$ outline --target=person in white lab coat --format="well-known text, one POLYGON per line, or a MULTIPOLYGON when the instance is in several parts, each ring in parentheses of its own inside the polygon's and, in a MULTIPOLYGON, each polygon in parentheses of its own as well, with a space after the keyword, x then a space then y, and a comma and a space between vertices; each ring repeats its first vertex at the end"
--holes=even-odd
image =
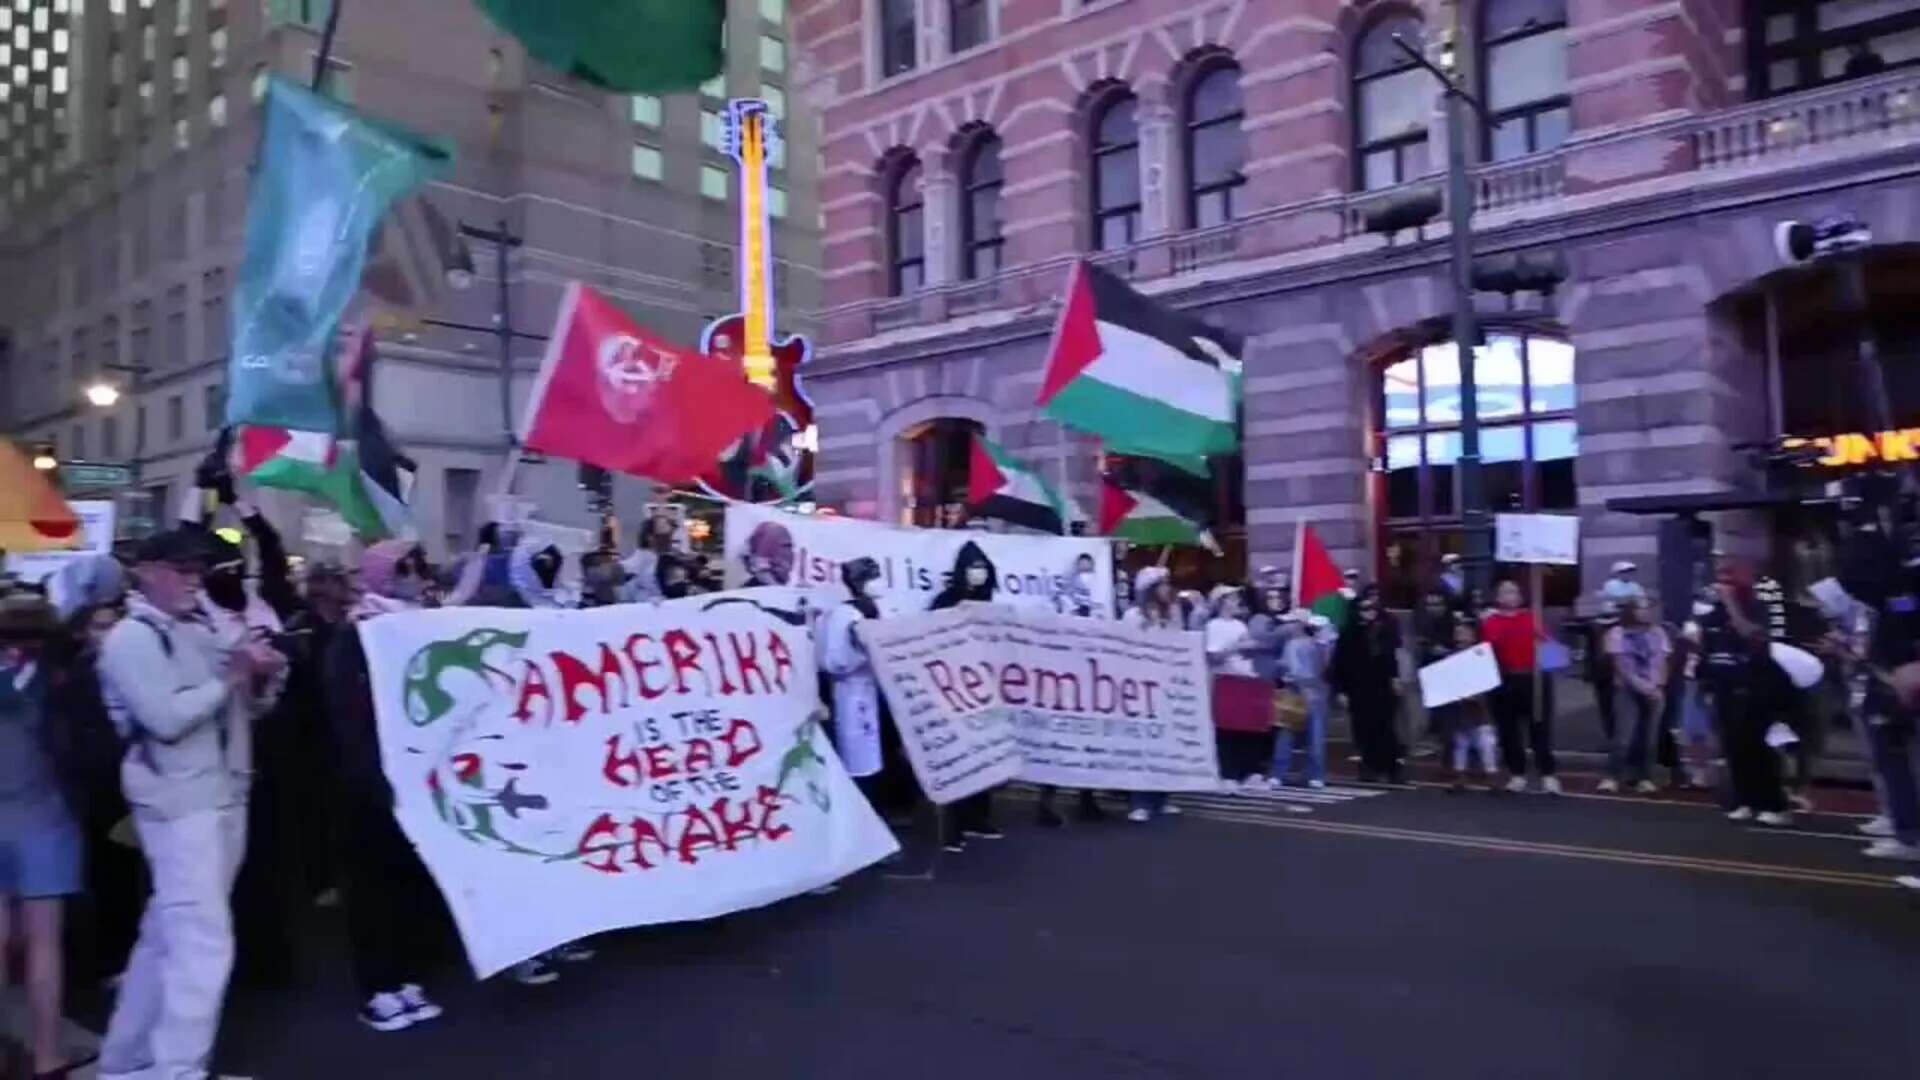
POLYGON ((822 633, 822 667, 831 678, 834 744, 847 770, 872 800, 876 793, 872 789, 883 768, 881 717, 878 685, 865 647, 853 630, 860 621, 880 617, 875 598, 880 594, 881 569, 875 560, 862 557, 848 562, 841 570, 850 598, 829 612, 824 621, 822 633))

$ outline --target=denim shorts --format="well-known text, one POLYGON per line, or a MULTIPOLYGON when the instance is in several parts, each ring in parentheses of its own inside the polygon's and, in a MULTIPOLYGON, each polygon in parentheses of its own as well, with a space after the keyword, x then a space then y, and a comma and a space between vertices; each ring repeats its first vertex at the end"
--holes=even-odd
POLYGON ((82 839, 78 829, 68 821, 10 826, 0 838, 0 897, 17 897, 23 899, 42 899, 74 895, 82 891, 82 839))

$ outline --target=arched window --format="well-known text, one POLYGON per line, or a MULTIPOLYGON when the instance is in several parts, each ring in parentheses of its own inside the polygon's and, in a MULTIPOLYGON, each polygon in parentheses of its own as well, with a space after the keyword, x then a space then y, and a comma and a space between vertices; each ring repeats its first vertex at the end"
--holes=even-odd
POLYGON ((1139 139, 1137 120, 1137 100, 1129 93, 1120 93, 1111 97, 1102 105, 1093 128, 1092 168, 1093 192, 1093 232, 1095 247, 1102 250, 1124 248, 1137 237, 1141 213, 1139 139))
POLYGON ((1356 185, 1363 191, 1391 187, 1427 174, 1428 127, 1437 89, 1431 75, 1416 65, 1394 41, 1396 34, 1417 50, 1422 48, 1423 32, 1421 21, 1411 14, 1398 14, 1379 19, 1361 38, 1355 53, 1354 76, 1356 185))
POLYGON ((945 417, 929 421, 903 434, 906 467, 902 493, 901 524, 922 527, 958 527, 964 523, 972 445, 976 435, 984 433, 983 425, 973 420, 945 417))
POLYGON ((1483 11, 1482 40, 1483 45, 1482 80, 1484 98, 1493 114, 1493 125, 1486 134, 1489 159, 1499 161, 1556 148, 1567 139, 1570 120, 1568 89, 1565 0, 1488 0, 1483 11))
POLYGON ((923 207, 921 188, 921 166, 916 158, 907 158, 895 166, 887 188, 887 222, 886 235, 888 250, 889 289, 890 295, 903 296, 917 292, 925 282, 923 207))
MULTIPOLYGON (((1378 370, 1374 404, 1381 482, 1376 493, 1376 520, 1381 529, 1382 583, 1390 587, 1391 606, 1411 606, 1418 583, 1429 577, 1441 554, 1461 551, 1459 482, 1461 382, 1457 348, 1449 341, 1418 347, 1391 359, 1378 370)), ((1571 511, 1578 507, 1574 462, 1577 453, 1575 353, 1568 342, 1534 333, 1491 332, 1475 363, 1483 483, 1489 512, 1571 511)), ((1572 589, 1549 573, 1549 603, 1571 598, 1572 589)))
POLYGON ((1003 183, 1000 139, 991 133, 984 133, 975 138, 967 150, 961 176, 964 199, 961 210, 961 226, 963 273, 969 279, 990 277, 1000 270, 1002 262, 1001 198, 1003 183))
POLYGON ((1192 227, 1203 228, 1232 220, 1236 215, 1237 190, 1244 185, 1245 139, 1241 124, 1244 117, 1238 68, 1220 63, 1203 73, 1190 87, 1186 103, 1186 152, 1189 221, 1192 227))

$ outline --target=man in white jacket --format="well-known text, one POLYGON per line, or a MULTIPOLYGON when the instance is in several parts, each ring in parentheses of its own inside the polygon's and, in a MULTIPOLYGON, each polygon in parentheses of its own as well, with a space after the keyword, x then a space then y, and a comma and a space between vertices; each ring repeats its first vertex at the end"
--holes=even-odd
POLYGON ((206 1076, 234 954, 230 895, 245 848, 246 808, 252 773, 251 722, 271 705, 285 661, 266 641, 239 627, 219 632, 198 615, 200 583, 209 553, 203 533, 180 528, 148 538, 136 554, 128 617, 107 636, 99 663, 103 688, 128 747, 121 769, 122 784, 153 879, 153 891, 102 1048, 101 1077, 152 1080, 200 1080, 206 1076))

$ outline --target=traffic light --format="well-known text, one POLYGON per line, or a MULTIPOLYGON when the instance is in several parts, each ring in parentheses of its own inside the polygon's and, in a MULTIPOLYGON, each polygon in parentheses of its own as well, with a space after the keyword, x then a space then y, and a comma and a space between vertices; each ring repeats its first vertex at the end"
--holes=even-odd
POLYGON ((1540 249, 1520 252, 1504 252, 1475 258, 1472 267, 1472 286, 1477 291, 1494 292, 1509 296, 1523 292, 1535 292, 1545 296, 1551 295, 1568 276, 1566 260, 1557 249, 1540 249))
POLYGON ((1872 232, 1863 222, 1850 216, 1831 216, 1812 223, 1795 220, 1782 221, 1776 225, 1774 236, 1775 249, 1784 266, 1795 266, 1823 257, 1864 248, 1872 243, 1872 232))
POLYGON ((1426 186, 1383 197, 1370 203, 1363 212, 1364 227, 1371 232, 1383 233, 1389 236, 1409 228, 1421 228, 1440 214, 1442 207, 1442 197, 1438 187, 1426 186))

